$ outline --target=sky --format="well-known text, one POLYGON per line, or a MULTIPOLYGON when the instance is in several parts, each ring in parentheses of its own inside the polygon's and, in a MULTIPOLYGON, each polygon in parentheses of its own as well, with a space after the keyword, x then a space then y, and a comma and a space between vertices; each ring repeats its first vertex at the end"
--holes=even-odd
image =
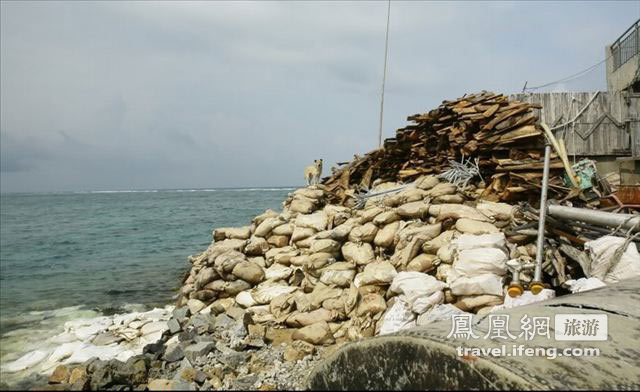
MULTIPOLYGON (((292 1, 278 2, 62 1, 2 1, 0 7, 0 190, 4 192, 116 190, 140 189, 287 186, 303 185, 303 169, 315 159, 324 158, 324 176, 335 163, 377 148, 387 2, 292 1)), ((614 2, 406 2, 392 0, 391 7, 383 134, 388 138, 407 123, 407 116, 437 107, 442 101, 482 90, 506 93, 520 92, 526 80, 529 87, 549 83, 589 67, 604 59, 604 49, 640 17, 640 1, 614 2)), ((577 80, 550 86, 546 91, 606 91, 604 64, 577 80)))

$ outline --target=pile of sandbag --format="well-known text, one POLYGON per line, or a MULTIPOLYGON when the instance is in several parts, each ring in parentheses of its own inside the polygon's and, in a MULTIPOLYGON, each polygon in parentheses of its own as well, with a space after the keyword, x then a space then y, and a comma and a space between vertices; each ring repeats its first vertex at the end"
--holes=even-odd
MULTIPOLYGON (((192 268, 183 285, 178 306, 188 306, 192 315, 200 313, 234 313, 239 309, 250 314, 250 322, 274 328, 295 328, 294 338, 314 344, 329 344, 338 339, 352 340, 378 333, 387 333, 415 324, 417 318, 439 304, 453 304, 463 311, 474 311, 502 302, 504 266, 506 245, 500 229, 508 225, 513 216, 513 207, 505 203, 475 202, 468 188, 463 192, 434 176, 424 176, 400 191, 369 199, 361 210, 328 204, 326 188, 320 184, 296 190, 284 201, 282 213, 269 210, 254 218, 251 225, 237 228, 221 228, 214 230, 212 243, 204 253, 190 257, 192 268)), ((402 184, 380 183, 373 192, 397 188, 402 184)))
POLYGON ((447 282, 452 295, 458 297, 457 305, 461 310, 478 312, 483 309, 490 310, 493 306, 502 304, 504 296, 503 288, 504 280, 507 270, 508 251, 504 234, 500 232, 494 233, 477 235, 469 234, 463 234, 452 242, 455 252, 455 258, 447 278, 447 282))

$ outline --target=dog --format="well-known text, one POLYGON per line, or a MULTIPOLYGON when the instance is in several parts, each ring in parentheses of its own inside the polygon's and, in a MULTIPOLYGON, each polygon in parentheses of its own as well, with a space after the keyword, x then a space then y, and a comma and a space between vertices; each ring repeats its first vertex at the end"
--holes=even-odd
POLYGON ((323 159, 314 160, 314 164, 309 166, 305 168, 304 172, 304 176, 307 182, 307 185, 318 184, 322 173, 323 165, 323 159))

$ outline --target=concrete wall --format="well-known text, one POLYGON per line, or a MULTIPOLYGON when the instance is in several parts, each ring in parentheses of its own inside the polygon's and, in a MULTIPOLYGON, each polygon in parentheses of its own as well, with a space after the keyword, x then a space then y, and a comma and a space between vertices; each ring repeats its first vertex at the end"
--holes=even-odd
POLYGON ((609 92, 618 92, 627 89, 635 82, 637 82, 640 77, 640 54, 635 55, 624 64, 614 71, 614 62, 611 50, 611 46, 606 46, 605 53, 607 59, 606 66, 607 86, 609 92))

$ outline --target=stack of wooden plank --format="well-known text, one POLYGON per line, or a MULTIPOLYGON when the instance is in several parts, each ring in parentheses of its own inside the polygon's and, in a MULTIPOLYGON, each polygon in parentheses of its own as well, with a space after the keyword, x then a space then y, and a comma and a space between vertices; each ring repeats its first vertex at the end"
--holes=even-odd
MULTIPOLYGON (((485 189, 482 194, 483 199, 506 201, 532 200, 538 197, 542 178, 544 137, 533 109, 540 109, 538 105, 508 99, 506 95, 483 91, 476 94, 467 95, 452 101, 445 101, 437 108, 426 113, 407 117, 413 123, 397 131, 395 138, 386 139, 382 148, 377 149, 342 165, 323 181, 339 202, 345 203, 350 193, 369 189, 373 180, 408 182, 424 174, 439 174, 448 169, 450 159, 477 158, 484 183, 475 184, 485 189)), ((551 171, 554 177, 549 185, 552 196, 563 196, 568 192, 558 175, 562 173, 562 161, 552 154, 551 171)))

